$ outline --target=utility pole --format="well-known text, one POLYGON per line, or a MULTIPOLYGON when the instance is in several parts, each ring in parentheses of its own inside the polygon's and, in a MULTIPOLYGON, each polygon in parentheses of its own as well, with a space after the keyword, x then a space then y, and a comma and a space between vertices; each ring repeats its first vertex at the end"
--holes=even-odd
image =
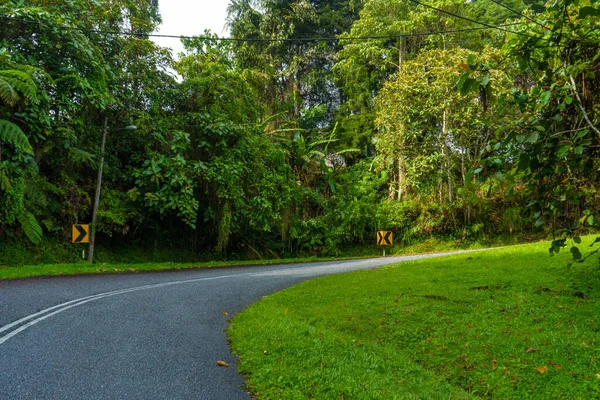
POLYGON ((101 147, 100 154, 100 161, 98 170, 97 181, 94 203, 93 205, 92 218, 90 230, 90 235, 88 255, 88 262, 93 264, 94 251, 96 228, 97 211, 98 209, 100 197, 103 170, 104 158, 106 142, 108 131, 108 117, 106 116, 104 120, 103 127, 103 131, 101 147))

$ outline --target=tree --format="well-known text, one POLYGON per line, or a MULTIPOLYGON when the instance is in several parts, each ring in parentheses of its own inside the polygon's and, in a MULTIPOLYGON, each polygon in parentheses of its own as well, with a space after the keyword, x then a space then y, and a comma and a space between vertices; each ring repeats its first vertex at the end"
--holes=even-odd
POLYGON ((476 159, 479 150, 476 139, 484 127, 477 112, 478 105, 474 98, 463 98, 455 88, 456 81, 460 74, 460 65, 469 52, 458 49, 444 51, 436 50, 424 51, 413 60, 405 63, 402 71, 393 79, 387 82, 375 100, 378 112, 376 122, 381 134, 377 136, 377 147, 382 166, 390 169, 389 176, 398 180, 390 182, 390 191, 397 191, 395 198, 400 199, 409 192, 424 191, 426 187, 437 188, 439 202, 442 202, 442 187, 448 202, 452 203, 455 195, 456 171, 464 178, 468 169, 476 159), (455 166, 456 158, 460 158, 460 164, 455 166))
POLYGON ((26 209, 25 202, 25 187, 26 179, 37 173, 37 166, 33 158, 33 150, 27 137, 18 125, 2 117, 13 118, 12 108, 24 99, 34 102, 37 101, 37 88, 31 76, 22 70, 13 69, 9 70, 0 70, 0 99, 9 107, 8 109, 0 107, 0 202, 3 206, 0 212, 0 223, 13 224, 17 219, 27 237, 36 244, 42 239, 42 230, 33 214, 26 209))
MULTIPOLYGON (((513 182, 517 176, 522 177, 527 189, 527 196, 532 199, 531 206, 538 227, 548 226, 558 238, 552 243, 551 252, 558 252, 569 236, 578 244, 578 234, 583 231, 585 225, 594 223, 593 215, 597 212, 598 154, 600 131, 598 127, 599 113, 600 64, 598 58, 600 43, 598 28, 600 9, 584 1, 568 0, 550 5, 541 13, 526 11, 521 21, 523 25, 519 31, 527 35, 511 35, 500 56, 509 65, 507 69, 513 73, 515 88, 497 91, 498 109, 516 109, 519 116, 503 126, 504 135, 488 148, 486 163, 487 174, 492 175, 500 171, 506 180, 513 182)), ((472 79, 489 69, 489 64, 471 64, 464 86, 478 91, 481 86, 472 79)), ((581 251, 575 245, 570 250, 576 259, 582 259, 581 251)))

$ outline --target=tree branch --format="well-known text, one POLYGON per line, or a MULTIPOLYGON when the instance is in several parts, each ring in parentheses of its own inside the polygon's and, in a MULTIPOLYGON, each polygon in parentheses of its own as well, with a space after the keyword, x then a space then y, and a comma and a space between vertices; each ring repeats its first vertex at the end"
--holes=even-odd
POLYGON ((571 82, 573 87, 573 91, 577 99, 578 103, 578 105, 582 113, 584 118, 590 127, 599 135, 600 135, 600 130, 594 126, 590 119, 589 118, 578 93, 576 88, 576 84, 574 78, 571 76, 569 76, 571 82))

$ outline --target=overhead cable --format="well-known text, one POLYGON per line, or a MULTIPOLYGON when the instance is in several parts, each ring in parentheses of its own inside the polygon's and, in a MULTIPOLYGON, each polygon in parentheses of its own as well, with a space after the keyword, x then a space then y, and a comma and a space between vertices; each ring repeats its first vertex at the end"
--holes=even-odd
POLYGON ((491 29, 498 29, 509 32, 518 33, 503 28, 510 26, 519 25, 522 23, 513 23, 496 26, 479 23, 475 21, 467 19, 468 20, 485 26, 482 27, 474 27, 442 31, 417 32, 409 33, 402 33, 390 35, 377 35, 337 37, 316 37, 312 38, 308 37, 292 38, 247 38, 225 37, 195 36, 158 34, 150 33, 151 34, 119 31, 112 31, 53 24, 41 21, 36 21, 10 16, 0 16, 0 19, 10 20, 28 24, 40 25, 59 28, 68 30, 99 34, 113 35, 146 38, 199 39, 213 41, 248 42, 304 42, 349 41, 387 39, 394 39, 404 37, 411 37, 441 35, 484 30, 491 29))
POLYGON ((535 19, 529 16, 510 7, 497 0, 490 0, 494 3, 508 10, 521 17, 525 18, 546 29, 551 31, 551 29, 542 24, 535 19))
POLYGON ((425 7, 453 17, 474 23, 480 25, 484 26, 491 29, 496 29, 510 33, 518 35, 535 39, 543 39, 545 38, 530 35, 520 32, 512 31, 501 26, 496 26, 492 25, 482 22, 478 21, 444 10, 435 7, 421 2, 417 0, 408 0, 411 2, 425 7))

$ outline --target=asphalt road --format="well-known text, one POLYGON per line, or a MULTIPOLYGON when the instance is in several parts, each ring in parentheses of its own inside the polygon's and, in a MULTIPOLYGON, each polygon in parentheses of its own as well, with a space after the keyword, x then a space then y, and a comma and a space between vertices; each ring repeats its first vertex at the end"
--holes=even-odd
POLYGON ((243 389, 244 378, 235 371, 236 360, 229 350, 225 330, 230 317, 264 296, 310 278, 353 270, 371 268, 416 258, 439 256, 429 255, 286 265, 190 270, 170 272, 24 279, 0 282, 0 399, 181 399, 222 400, 251 399, 243 389), (232 368, 217 367, 216 360, 226 361, 232 368))

